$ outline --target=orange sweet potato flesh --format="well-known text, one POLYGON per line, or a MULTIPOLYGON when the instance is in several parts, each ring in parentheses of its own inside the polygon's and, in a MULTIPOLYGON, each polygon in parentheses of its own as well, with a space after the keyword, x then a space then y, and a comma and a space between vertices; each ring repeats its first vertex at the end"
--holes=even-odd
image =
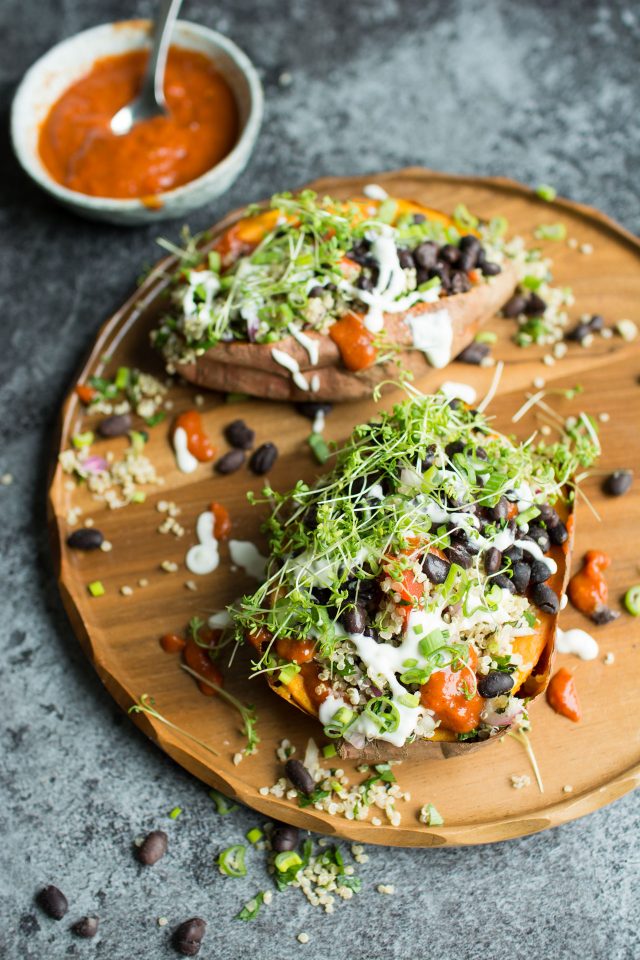
MULTIPOLYGON (((357 372, 350 371, 344 366, 337 346, 327 334, 307 332, 319 344, 319 361, 312 367, 307 351, 291 336, 274 344, 257 344, 241 341, 216 344, 194 362, 177 366, 179 373, 187 380, 202 388, 227 392, 240 392, 280 401, 322 400, 345 401, 369 397, 376 384, 397 378, 397 361, 377 364, 357 372), (307 381, 317 373, 320 388, 312 394, 296 387, 289 372, 274 360, 271 353, 274 346, 294 357, 307 381)), ((396 359, 417 377, 431 368, 424 354, 414 349, 408 318, 445 310, 449 312, 453 329, 452 358, 470 344, 479 328, 498 311, 513 293, 517 280, 514 268, 507 262, 501 273, 487 282, 482 281, 467 292, 445 297, 434 303, 417 304, 404 314, 385 315, 385 328, 389 341, 402 347, 396 359)), ((213 245, 221 254, 223 265, 228 265, 238 256, 251 250, 259 241, 264 232, 275 224, 276 211, 268 211, 254 218, 239 221, 219 234, 213 245)), ((400 212, 423 212, 431 219, 448 226, 452 221, 447 215, 410 201, 399 200, 400 212)), ((355 200, 360 205, 375 205, 375 201, 355 200)))

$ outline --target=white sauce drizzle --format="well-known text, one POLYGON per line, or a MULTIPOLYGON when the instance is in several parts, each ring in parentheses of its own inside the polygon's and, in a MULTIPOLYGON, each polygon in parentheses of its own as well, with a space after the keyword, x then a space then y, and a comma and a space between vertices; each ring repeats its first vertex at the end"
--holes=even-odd
POLYGON ((298 362, 291 356, 283 351, 273 347, 271 354, 274 361, 286 369, 292 374, 292 378, 294 382, 302 391, 309 391, 309 385, 306 379, 300 371, 298 362))
POLYGON ((227 610, 222 610, 211 615, 208 620, 208 626, 212 629, 223 629, 233 625, 233 620, 232 618, 227 610))
POLYGON ((364 186, 363 193, 367 198, 375 200, 383 201, 388 198, 388 194, 386 190, 378 184, 371 183, 364 186))
POLYGON ((199 542, 190 548, 186 556, 185 563, 189 571, 197 575, 205 575, 214 571, 219 566, 219 556, 218 543, 214 534, 215 517, 211 511, 205 511, 199 515, 196 525, 196 534, 199 542))
POLYGON ((232 563, 244 569, 248 575, 259 581, 263 581, 266 573, 267 558, 262 555, 251 541, 229 540, 229 546, 230 554, 232 563))
POLYGON ((319 409, 316 414, 312 426, 312 432, 316 434, 322 434, 325 426, 325 413, 323 409, 319 409))
POLYGON ((188 439, 186 431, 181 427, 177 427, 174 432, 173 437, 173 446, 177 465, 180 471, 188 474, 193 472, 197 469, 199 462, 191 453, 188 449, 188 439))
POLYGON ((424 353, 429 363, 436 368, 442 368, 450 362, 453 339, 453 331, 451 319, 448 310, 444 309, 428 313, 418 314, 407 318, 412 333, 413 343, 416 348, 424 353))
POLYGON ((313 366, 317 365, 319 357, 319 342, 304 333, 294 324, 290 324, 288 328, 291 334, 294 338, 306 351, 309 357, 310 362, 313 366))
POLYGON ((477 397, 477 393, 473 386, 460 382, 450 381, 446 381, 440 385, 439 390, 449 399, 459 398, 464 402, 470 404, 474 403, 477 397))
POLYGON ((311 378, 311 392, 316 393, 320 390, 320 376, 315 372, 311 378))
POLYGON ((576 628, 565 631, 557 627, 556 632, 556 649, 560 653, 577 655, 580 659, 587 661, 597 659, 599 652, 599 646, 596 640, 588 633, 582 629, 576 628))

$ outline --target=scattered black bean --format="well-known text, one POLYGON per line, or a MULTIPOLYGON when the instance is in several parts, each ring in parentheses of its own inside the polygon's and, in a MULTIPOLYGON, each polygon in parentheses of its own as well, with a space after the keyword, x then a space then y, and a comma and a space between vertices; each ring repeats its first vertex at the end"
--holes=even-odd
POLYGON ((459 362, 475 365, 480 365, 482 361, 490 352, 490 344, 474 341, 462 350, 455 359, 459 362))
POLYGON ((87 527, 76 530, 67 537, 67 545, 73 549, 88 551, 98 549, 104 541, 104 536, 96 527, 87 527))
POLYGON ((438 248, 436 244, 430 241, 425 241, 416 248, 413 253, 414 260, 417 266, 426 269, 431 269, 435 267, 438 255, 438 248))
POLYGON ((579 322, 576 326, 566 333, 565 340, 581 343, 587 336, 591 335, 591 329, 587 323, 583 322, 579 322))
POLYGON ((315 781, 311 774, 301 761, 291 757, 286 763, 284 769, 286 775, 296 789, 308 796, 315 790, 315 781))
POLYGON ((434 584, 441 584, 445 582, 450 569, 450 563, 446 560, 432 553, 427 553, 422 563, 422 568, 429 581, 434 584))
POLYGON ((318 413, 322 412, 326 415, 333 409, 333 405, 330 403, 311 402, 303 401, 295 404, 296 411, 303 416, 311 421, 314 421, 318 413))
POLYGON ((219 458, 215 464, 215 470, 219 473, 223 475, 231 474, 241 468, 245 461, 245 451, 238 449, 233 449, 219 458))
POLYGON ((512 571, 512 582, 518 595, 524 595, 529 585, 531 574, 531 569, 528 563, 520 561, 513 564, 512 571))
POLYGON ((83 917, 72 926, 72 932, 78 936, 87 939, 92 938, 97 934, 99 923, 99 919, 96 917, 83 917))
POLYGON ((258 447, 253 454, 249 462, 249 466, 253 473, 257 475, 264 475, 272 468, 278 456, 278 451, 276 446, 272 442, 267 442, 258 447))
POLYGON ((486 574, 489 575, 496 573, 501 568, 502 562, 502 554, 497 548, 491 547, 484 553, 484 565, 486 574))
POLYGON ((492 582, 496 584, 500 587, 506 590, 512 594, 515 594, 515 587, 510 578, 504 574, 499 574, 492 578, 492 582))
POLYGON ((206 923, 202 918, 194 917, 183 922, 175 931, 173 937, 173 943, 176 950, 183 955, 188 956, 196 956, 199 952, 206 929, 206 923))
POLYGON ((559 608, 559 603, 557 595, 549 586, 544 583, 537 583, 533 589, 532 594, 532 599, 535 605, 542 611, 551 614, 556 614, 559 608))
POLYGON ((38 892, 37 901, 40 907, 52 918, 58 920, 62 919, 66 914, 68 910, 68 901, 64 894, 55 885, 48 885, 38 892))
POLYGON ((547 526, 547 532, 549 537, 550 543, 558 546, 564 543, 568 538, 568 532, 564 523, 558 518, 558 522, 547 526))
POLYGON ((535 542, 539 546, 543 553, 545 553, 549 550, 550 544, 550 538, 548 532, 542 527, 533 523, 529 528, 524 539, 535 542))
POLYGON ((626 494, 632 485, 633 479, 633 473, 631 470, 623 469, 615 471, 606 478, 603 484, 603 489, 606 494, 617 497, 626 494))
POLYGON ((132 417, 127 413, 123 414, 110 416, 104 419, 98 424, 97 429, 98 434, 103 437, 118 437, 126 434, 132 429, 132 417))
POLYGON ((603 329, 605 324, 603 315, 591 315, 591 316, 588 322, 590 327, 593 332, 599 332, 603 329))
POLYGON ((532 292, 527 299, 524 311, 526 315, 533 316, 540 315, 545 312, 547 305, 545 301, 536 293, 532 292))
POLYGON ((616 619, 620 616, 620 613, 612 610, 606 606, 601 606, 594 611, 591 615, 592 621, 597 625, 604 625, 616 619))
POLYGON ((502 311, 504 316, 507 318, 514 318, 524 313, 527 302, 527 298, 521 294, 514 294, 507 302, 504 306, 502 311))
POLYGON ((449 547, 445 548, 445 553, 449 561, 457 564, 464 569, 469 569, 472 564, 472 557, 462 545, 453 542, 449 547))
POLYGON ((478 693, 483 697, 488 699, 503 695, 507 693, 512 689, 514 682, 512 676, 507 673, 497 670, 490 670, 488 674, 479 678, 477 684, 478 693))
POLYGON ((354 607, 350 608, 343 613, 340 619, 343 626, 348 633, 353 634, 361 634, 367 623, 367 617, 365 609, 357 603, 354 607))
POLYGON ((541 560, 535 560, 531 563, 530 572, 530 583, 535 584, 542 583, 547 581, 551 575, 551 572, 547 564, 541 560))
POLYGON ((514 564, 523 560, 524 553, 521 547, 514 544, 503 551, 503 556, 507 558, 514 564))
POLYGON ((422 461, 421 468, 423 472, 430 468, 434 464, 437 451, 436 444, 428 445, 426 452, 425 457, 422 461))
POLYGON ((299 840, 299 831, 296 827, 285 824, 277 824, 274 829, 271 835, 271 846, 274 851, 279 852, 291 851, 297 847, 299 840))
POLYGON ((502 495, 496 505, 489 509, 489 512, 492 519, 497 520, 502 520, 507 518, 509 509, 509 503, 505 497, 502 495))
POLYGON ((236 449, 245 450, 251 449, 255 440, 255 432, 241 419, 237 419, 226 426, 224 432, 226 438, 229 444, 236 449))
POLYGON ((168 836, 164 831, 156 830, 148 834, 137 851, 137 856, 139 861, 146 866, 150 866, 156 863, 166 854, 168 846, 168 836))
POLYGON ((498 263, 487 261, 483 262, 480 268, 483 275, 486 276, 495 276, 503 272, 501 267, 498 263))

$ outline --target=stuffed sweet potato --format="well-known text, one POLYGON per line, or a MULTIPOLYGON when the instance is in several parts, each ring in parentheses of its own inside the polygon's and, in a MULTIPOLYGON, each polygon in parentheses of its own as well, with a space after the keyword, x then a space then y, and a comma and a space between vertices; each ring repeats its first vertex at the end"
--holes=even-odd
POLYGON ((496 313, 512 293, 516 283, 514 268, 487 239, 452 218, 408 200, 358 198, 347 201, 317 198, 310 190, 296 196, 273 196, 269 209, 255 209, 215 236, 207 257, 192 250, 172 289, 171 303, 152 339, 163 353, 169 370, 202 387, 279 399, 344 400, 367 396, 378 382, 398 377, 399 369, 419 374, 430 365, 442 367, 467 346, 482 323, 496 313))
POLYGON ((259 651, 255 669, 265 672, 273 691, 321 722, 327 736, 339 739, 341 755, 380 759, 409 756, 456 755, 494 738, 525 717, 529 701, 545 690, 551 668, 557 617, 568 574, 574 516, 566 504, 574 468, 585 461, 584 445, 570 438, 553 445, 518 444, 493 430, 484 416, 444 397, 417 395, 377 421, 358 427, 337 457, 334 469, 311 487, 300 483, 288 494, 276 497, 276 507, 267 525, 271 549, 267 580, 254 595, 245 597, 236 614, 240 632, 259 651))

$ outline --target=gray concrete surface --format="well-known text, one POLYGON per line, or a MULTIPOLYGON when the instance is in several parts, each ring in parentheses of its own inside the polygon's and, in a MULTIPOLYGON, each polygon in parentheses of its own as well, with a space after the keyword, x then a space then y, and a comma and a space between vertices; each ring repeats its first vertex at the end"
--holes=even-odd
MULTIPOLYGON (((211 863, 216 849, 238 840, 257 819, 249 810, 218 819, 203 787, 153 748, 117 710, 81 654, 59 602, 47 555, 43 508, 47 445, 56 408, 95 329, 131 288, 142 264, 156 258, 155 229, 130 232, 86 223, 54 207, 22 175, 9 155, 6 121, 10 97, 23 71, 52 44, 86 26, 152 10, 149 0, 131 6, 122 0, 5 0, 1 7, 2 196, 0 402, 0 472, 13 472, 15 483, 0 489, 1 651, 0 956, 36 960, 81 956, 158 960, 174 955, 155 919, 164 914, 172 924, 197 913, 211 921, 202 958, 270 960, 299 956, 317 960, 470 960, 487 957, 632 960, 640 955, 637 918, 640 796, 630 796, 584 820, 522 841, 477 849, 408 851, 372 848, 362 871, 366 890, 329 918, 315 911, 295 891, 282 896, 251 925, 231 920, 241 903, 268 882, 259 856, 247 880, 222 880, 211 863), (103 918, 99 941, 81 942, 33 906, 33 893, 42 882, 58 882, 72 902, 69 920, 93 911, 103 918), (173 854, 151 872, 138 868, 129 853, 134 836, 161 824, 171 833, 173 854), (378 882, 394 883, 397 895, 384 898, 374 891, 378 882), (165 813, 178 802, 186 812, 173 824, 165 813), (305 947, 294 938, 304 929, 311 939, 305 947)), ((268 101, 264 128, 252 163, 227 198, 191 219, 193 228, 203 227, 231 206, 322 174, 366 171, 413 163, 462 172, 505 174, 533 184, 548 180, 569 197, 597 205, 636 230, 640 206, 637 187, 640 9, 633 3, 545 2, 335 2, 244 0, 226 4, 186 0, 183 16, 219 28, 240 43, 263 71, 268 101), (277 83, 284 70, 292 75, 290 87, 277 83)))

